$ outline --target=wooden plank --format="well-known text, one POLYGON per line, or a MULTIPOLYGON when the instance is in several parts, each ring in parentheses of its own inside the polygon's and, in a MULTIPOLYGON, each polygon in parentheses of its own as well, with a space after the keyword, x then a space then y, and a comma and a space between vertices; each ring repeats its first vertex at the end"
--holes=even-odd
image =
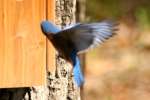
MULTIPOLYGON (((55 58, 56 60, 55 55, 55 50, 53 46, 49 40, 47 40, 47 69, 49 72, 53 72, 55 70, 56 66, 55 64, 56 64, 55 58)), ((47 14, 46 12, 47 18, 48 20, 54 23, 55 21, 55 0, 47 0, 47 12, 46 10, 47 14)))
POLYGON ((46 83, 46 68, 45 70, 46 62, 46 40, 40 29, 40 22, 46 17, 45 14, 45 1, 43 0, 0 0, 0 70, 0 88, 13 87, 20 87, 33 86, 42 85, 46 83))

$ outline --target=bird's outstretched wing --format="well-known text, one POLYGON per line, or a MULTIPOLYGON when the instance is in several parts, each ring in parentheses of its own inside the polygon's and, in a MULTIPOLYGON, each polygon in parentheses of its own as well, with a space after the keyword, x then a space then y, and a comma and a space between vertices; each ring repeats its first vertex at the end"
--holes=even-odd
POLYGON ((77 51, 79 53, 83 52, 91 48, 93 48, 102 43, 106 40, 113 36, 114 34, 115 36, 115 31, 117 30, 116 26, 118 25, 112 21, 103 21, 103 22, 87 24, 79 24, 75 26, 68 29, 66 29, 60 32, 56 35, 60 35, 60 37, 64 37, 62 38, 69 40, 67 41, 71 43, 75 46, 74 47, 77 51))

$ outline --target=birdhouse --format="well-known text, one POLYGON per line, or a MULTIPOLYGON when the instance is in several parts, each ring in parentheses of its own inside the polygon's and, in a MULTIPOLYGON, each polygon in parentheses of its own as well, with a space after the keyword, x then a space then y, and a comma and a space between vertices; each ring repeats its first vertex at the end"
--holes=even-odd
POLYGON ((55 57, 54 52, 55 52, 51 44, 47 42, 46 38, 42 33, 40 25, 41 21, 46 20, 46 19, 54 21, 54 17, 55 13, 54 8, 55 7, 54 0, 0 0, 0 88, 17 87, 24 87, 35 86, 44 85, 46 82, 46 69, 51 70, 55 65, 55 57))

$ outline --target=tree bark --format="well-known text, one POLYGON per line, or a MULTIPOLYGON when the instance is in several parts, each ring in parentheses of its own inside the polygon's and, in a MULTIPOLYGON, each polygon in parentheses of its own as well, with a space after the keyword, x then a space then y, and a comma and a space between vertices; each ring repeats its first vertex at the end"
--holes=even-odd
MULTIPOLYGON (((56 55, 56 70, 53 72, 47 72, 47 85, 45 86, 39 86, 28 88, 30 87, 24 88, 20 88, 4 89, 0 89, 0 100, 80 100, 80 90, 74 83, 72 71, 72 66, 63 59, 56 55)), ((60 26, 62 29, 65 26, 75 23, 75 16, 76 0, 56 0, 56 24, 60 26)))

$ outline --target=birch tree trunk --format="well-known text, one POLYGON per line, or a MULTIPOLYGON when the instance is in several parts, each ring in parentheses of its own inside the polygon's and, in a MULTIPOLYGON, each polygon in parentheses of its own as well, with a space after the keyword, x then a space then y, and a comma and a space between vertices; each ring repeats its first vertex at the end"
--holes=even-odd
MULTIPOLYGON (((0 89, 0 100, 80 100, 80 90, 74 83, 72 71, 72 66, 66 62, 65 61, 65 60, 61 58, 56 55, 56 70, 53 72, 48 72, 47 77, 47 85, 45 86, 34 87, 28 88, 20 88, 4 89, 0 89)), ((56 24, 60 26, 62 28, 70 24, 75 23, 75 16, 76 0, 56 0, 56 24)))

